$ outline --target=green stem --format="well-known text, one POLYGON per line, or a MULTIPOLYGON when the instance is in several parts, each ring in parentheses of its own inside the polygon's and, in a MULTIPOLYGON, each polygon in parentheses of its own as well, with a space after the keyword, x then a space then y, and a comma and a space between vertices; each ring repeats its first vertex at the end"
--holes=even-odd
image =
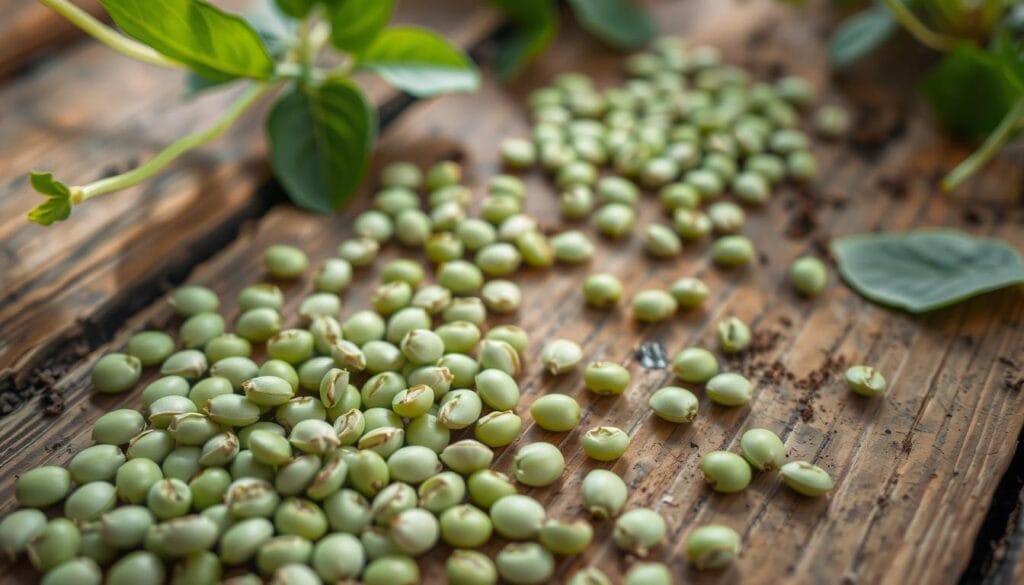
POLYGON ((239 117, 261 97, 277 85, 258 84, 251 87, 237 100, 217 123, 207 129, 184 137, 171 144, 146 163, 125 173, 93 182, 89 184, 72 188, 72 202, 76 204, 96 196, 129 187, 142 182, 160 171, 172 161, 187 151, 207 143, 219 137, 237 121, 239 117))
POLYGON ((942 184, 943 189, 948 191, 954 189, 988 162, 1001 148, 1009 138, 1011 134, 1019 125, 1024 124, 1024 96, 1015 102, 1013 106, 1002 120, 997 128, 990 134, 979 148, 955 168, 943 179, 942 184))
POLYGON ((923 44, 938 51, 947 52, 966 42, 965 40, 935 32, 926 25, 900 0, 883 0, 886 6, 901 25, 923 44))
POLYGON ((42 4, 50 8, 94 38, 111 48, 131 58, 150 64, 167 68, 178 69, 186 68, 184 64, 169 59, 149 47, 113 30, 84 10, 67 0, 38 0, 42 4))

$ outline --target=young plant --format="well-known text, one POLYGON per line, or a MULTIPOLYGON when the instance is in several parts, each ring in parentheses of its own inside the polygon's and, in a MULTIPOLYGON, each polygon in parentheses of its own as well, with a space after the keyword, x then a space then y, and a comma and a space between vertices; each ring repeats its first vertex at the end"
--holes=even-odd
POLYGON ((219 9, 203 0, 99 0, 121 32, 114 30, 66 0, 38 0, 108 46, 128 56, 153 65, 189 71, 189 93, 233 83, 247 86, 217 122, 200 132, 183 137, 134 170, 83 185, 65 185, 48 172, 31 172, 30 184, 47 199, 28 214, 30 220, 45 226, 68 218, 74 206, 98 196, 141 183, 157 173, 182 154, 216 139, 264 96, 277 96, 265 121, 272 170, 294 203, 310 211, 329 212, 343 205, 355 191, 367 167, 377 132, 377 111, 351 77, 357 71, 373 72, 398 89, 420 98, 444 93, 472 91, 479 87, 479 73, 470 58, 435 32, 414 26, 388 26, 395 0, 274 0, 248 21, 219 9))
POLYGON ((922 89, 941 123, 953 134, 968 139, 984 139, 980 147, 946 176, 941 185, 948 190, 955 188, 988 162, 1024 123, 1024 5, 1006 0, 981 0, 973 2, 958 0, 876 0, 872 6, 849 17, 835 31, 830 44, 830 60, 835 68, 847 67, 882 45, 901 27, 929 48, 945 53, 944 57, 925 77, 922 89))

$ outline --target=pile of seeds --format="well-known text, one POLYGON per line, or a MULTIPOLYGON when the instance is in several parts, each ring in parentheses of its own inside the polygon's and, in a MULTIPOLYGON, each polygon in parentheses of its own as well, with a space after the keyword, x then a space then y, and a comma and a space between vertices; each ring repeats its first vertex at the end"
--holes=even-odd
MULTIPOLYGON (((510 277, 520 268, 589 261, 595 246, 581 230, 567 230, 548 238, 523 211, 525 184, 513 175, 494 176, 474 218, 459 164, 446 160, 426 170, 401 162, 385 167, 372 209, 357 216, 352 237, 310 275, 310 261, 300 249, 280 244, 265 250, 265 271, 276 281, 310 278, 314 291, 298 306, 297 327, 285 328, 284 293, 273 282, 250 285, 238 295, 239 314, 230 333, 215 292, 199 286, 182 286, 168 300, 181 319, 177 337, 150 330, 133 335, 124 351, 100 358, 91 377, 99 393, 133 391, 145 367, 159 367, 160 376, 141 391, 142 410, 119 409, 101 416, 91 432, 95 444, 76 454, 66 467, 46 466, 28 471, 15 484, 20 509, 0 521, 0 548, 12 560, 25 553, 48 585, 214 583, 229 575, 231 583, 332 583, 358 579, 367 585, 399 585, 421 581, 416 559, 443 541, 453 548, 445 567, 452 585, 535 584, 551 580, 558 556, 580 554, 595 535, 588 518, 553 518, 536 499, 518 493, 517 484, 540 488, 558 482, 565 468, 564 453, 548 442, 523 444, 514 455, 511 476, 489 469, 496 450, 514 443, 522 427, 519 379, 530 334, 515 325, 487 326, 488 314, 516 312, 523 296, 510 277), (424 252, 433 267, 432 284, 422 263, 402 257, 383 266, 369 307, 342 315, 341 296, 361 267, 374 263, 381 245, 391 242, 424 252), (509 540, 493 559, 475 550, 495 536, 509 540), (62 505, 62 517, 50 519, 41 511, 62 505)), ((555 174, 565 218, 576 221, 591 214, 598 232, 614 239, 631 233, 642 188, 655 190, 672 223, 644 228, 645 251, 668 258, 714 231, 713 259, 722 266, 741 266, 753 257, 751 242, 739 234, 746 214, 737 203, 715 200, 728 189, 744 205, 761 205, 779 180, 812 178, 816 168, 807 137, 795 129, 798 109, 812 98, 809 84, 791 77, 772 85, 751 84, 744 70, 720 64, 717 51, 662 38, 653 51, 630 58, 627 85, 600 91, 585 77, 569 73, 530 97, 535 140, 506 140, 501 149, 511 169, 540 165, 555 174), (615 173, 598 178, 604 165, 615 173)), ((720 450, 705 455, 700 467, 714 490, 727 493, 744 490, 755 470, 779 470, 786 484, 804 495, 824 495, 833 485, 827 472, 807 462, 785 462, 784 444, 771 430, 751 428, 740 439, 741 456, 720 450)), ((599 468, 584 477, 579 498, 593 521, 612 522, 612 540, 623 551, 640 560, 665 539, 666 523, 654 509, 627 506, 628 487, 617 474, 599 468)), ((754 384, 739 374, 722 371, 714 352, 688 347, 673 358, 670 368, 683 383, 702 384, 711 400, 728 407, 747 403, 754 384)), ((700 304, 711 294, 703 281, 687 276, 664 290, 643 290, 633 298, 633 314, 640 321, 659 321, 700 304)), ((740 553, 740 536, 729 527, 712 525, 691 530, 686 553, 697 568, 725 567, 740 553)), ((538 426, 567 433, 581 421, 581 407, 570 395, 553 393, 535 399, 528 412, 538 426)), ((650 394, 652 412, 669 423, 689 423, 697 416, 698 399, 690 389, 669 385, 650 394)), ((583 434, 582 449, 596 461, 614 461, 628 451, 631 437, 622 429, 599 425, 583 434)), ((630 371, 618 363, 597 361, 583 366, 583 383, 595 394, 617 396, 630 387, 630 371)), ((540 357, 552 377, 573 371, 585 354, 571 339, 547 341, 540 357)), ((585 303, 608 309, 620 302, 624 287, 613 274, 596 273, 581 285, 585 303)), ((816 295, 828 281, 822 262, 802 258, 791 269, 792 284, 803 294, 816 295)), ((740 353, 751 343, 750 327, 734 316, 715 325, 721 352, 740 353)), ((666 565, 637 560, 625 578, 628 585, 671 584, 666 565)), ((846 375, 852 389, 867 396, 885 392, 885 379, 870 368, 856 367, 846 375)), ((603 572, 589 566, 568 579, 574 585, 610 584, 603 572)), ((839 114, 821 116, 836 135, 839 114)))

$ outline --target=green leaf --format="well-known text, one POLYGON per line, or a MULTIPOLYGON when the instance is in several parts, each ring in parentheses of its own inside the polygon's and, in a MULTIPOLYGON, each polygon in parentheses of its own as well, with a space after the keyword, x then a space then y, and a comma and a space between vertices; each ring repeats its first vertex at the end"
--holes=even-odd
POLYGON ((289 16, 295 18, 303 18, 307 16, 311 10, 316 4, 318 0, 275 0, 274 3, 280 11, 289 16))
POLYGON ((359 56, 357 63, 360 68, 373 71, 397 88, 418 97, 427 97, 442 93, 475 91, 480 85, 480 77, 475 65, 463 52, 436 33, 425 29, 409 26, 385 28, 359 56))
POLYGON ((550 46, 556 36, 558 27, 558 14, 550 0, 491 0, 492 4, 499 5, 517 25, 515 30, 499 44, 497 62, 499 76, 505 80, 513 78, 540 54, 550 46))
POLYGON ((70 215, 72 206, 71 199, 71 190, 64 184, 54 179, 52 173, 31 172, 29 177, 30 183, 34 190, 46 196, 47 200, 29 212, 28 219, 41 225, 48 226, 55 222, 67 219, 70 215))
POLYGON ((880 5, 876 5, 851 16, 842 22, 833 34, 829 44, 829 61, 834 68, 843 68, 851 65, 879 47, 892 37, 899 27, 887 8, 880 5))
POLYGON ((1005 31, 997 37, 994 43, 993 52, 998 58, 1007 75, 1014 84, 1016 84, 1018 91, 1024 92, 1024 40, 1015 40, 1009 31, 1005 31))
POLYGON ((185 64, 202 75, 214 81, 242 77, 268 79, 274 71, 274 63, 255 30, 240 17, 226 13, 202 0, 99 0, 116 24, 127 34, 146 44, 167 57, 185 64))
POLYGON ((832 247, 837 259, 839 271, 845 281, 861 295, 877 303, 917 313, 929 311, 950 305, 982 293, 1024 282, 1024 262, 1014 248, 999 240, 979 238, 954 230, 920 230, 903 234, 879 234, 852 236, 833 241, 832 247))
POLYGON ((325 213, 338 208, 352 196, 366 171, 377 129, 376 111, 367 101, 358 86, 347 80, 330 80, 317 87, 296 87, 286 92, 276 101, 267 118, 267 128, 271 162, 274 172, 295 204, 307 210, 325 213))
POLYGON ((331 39, 334 46, 343 51, 358 53, 367 47, 382 31, 391 17, 394 6, 394 0, 336 0, 327 4, 328 19, 331 25, 331 39))
POLYGON ((1010 80, 997 56, 970 45, 961 45, 944 57, 926 78, 923 85, 923 91, 940 121, 951 133, 970 138, 985 136, 997 127, 1016 101, 1019 91, 1010 80))
POLYGON ((570 0, 575 16, 583 28, 601 40, 618 49, 635 49, 648 43, 655 35, 657 31, 655 24, 645 11, 630 0, 570 0))

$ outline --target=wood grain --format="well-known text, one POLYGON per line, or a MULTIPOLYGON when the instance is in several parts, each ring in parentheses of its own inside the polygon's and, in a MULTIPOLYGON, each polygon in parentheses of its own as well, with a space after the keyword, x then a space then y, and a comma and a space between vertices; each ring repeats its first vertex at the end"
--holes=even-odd
MULTIPOLYGON (((31 60, 47 50, 52 50, 81 37, 81 32, 64 18, 33 0, 0 0, 0 12, 4 17, 0 24, 0 38, 3 42, 0 46, 0 81, 28 64, 31 60)), ((104 13, 98 0, 76 0, 76 4, 91 14, 98 16, 104 13)))
MULTIPOLYGON (((253 195, 268 176, 259 111, 247 116, 218 143, 192 153, 149 182, 76 209, 71 220, 48 229, 29 223, 24 215, 40 201, 24 179, 31 169, 51 170, 70 184, 90 181, 110 172, 131 168, 179 136, 208 126, 238 94, 237 90, 214 92, 189 101, 181 99, 182 75, 136 63, 94 43, 86 43, 57 60, 37 68, 12 85, 0 89, 0 101, 19 115, 6 117, 0 129, 0 269, 5 278, 0 296, 0 381, 18 376, 17 384, 23 383, 40 356, 49 355, 72 337, 102 337, 94 324, 126 316, 153 298, 139 297, 140 290, 151 289, 161 280, 184 274, 202 250, 211 253, 228 242, 243 222, 264 212, 270 201, 253 195)), ((473 47, 497 26, 499 14, 475 0, 454 0, 438 3, 402 3, 394 21, 413 22, 439 30, 460 46, 473 47)), ((364 79, 364 87, 373 101, 381 107, 398 99, 398 93, 376 79, 364 79)))
MULTIPOLYGON (((599 254, 589 265, 520 273, 525 303, 518 315, 491 321, 519 323, 532 335, 522 376, 524 432, 516 444, 501 451, 495 466, 505 471, 517 446, 540 439, 561 445, 568 464, 563 480, 549 488, 527 490, 559 517, 580 517, 579 484, 586 471, 598 467, 614 469, 632 486, 629 506, 653 506, 667 518, 671 536, 651 556, 668 563, 681 583, 945 583, 955 581, 967 564, 976 535, 1024 421, 1020 395, 1005 385, 1009 367, 997 357, 1020 361, 1024 338, 1024 299, 1019 290, 1004 290, 925 316, 908 316, 866 303, 833 278, 825 294, 811 302, 797 297, 786 284, 785 269, 795 256, 819 252, 824 239, 853 233, 945 225, 1003 238, 1024 248, 1019 205, 1023 175, 1021 151, 1009 151, 959 193, 947 196, 936 188, 936 178, 966 152, 935 133, 925 107, 899 79, 907 71, 877 66, 834 85, 825 79, 818 23, 827 13, 806 21, 768 3, 734 4, 710 1, 657 5, 658 20, 664 27, 722 47, 727 59, 767 74, 781 64, 814 80, 823 90, 823 101, 848 103, 862 112, 880 104, 901 112, 882 141, 818 145, 822 175, 810 190, 782 187, 764 209, 751 211, 744 232, 756 242, 764 260, 741 271, 723 271, 709 265, 706 243, 689 246, 680 260, 652 262, 643 257, 638 237, 612 242, 597 238, 599 254), (776 359, 793 378, 758 380, 754 401, 739 409, 717 408, 702 396, 700 417, 690 425, 673 425, 654 418, 646 404, 651 391, 674 380, 668 372, 642 369, 632 358, 633 349, 643 341, 661 341, 671 354, 691 345, 714 347, 713 324, 730 313, 747 320, 758 334, 777 333, 778 341, 727 367, 757 374, 776 359), (782 487, 775 474, 760 474, 746 492, 729 496, 710 492, 699 475, 699 456, 714 449, 736 449, 740 433, 758 425, 783 435, 790 458, 812 460, 833 474, 837 488, 827 498, 805 499, 782 487), (595 269, 617 273, 627 285, 627 297, 688 274, 703 277, 714 292, 707 306, 658 325, 642 326, 633 321, 626 306, 605 313, 583 307, 578 289, 581 278, 595 269), (596 397, 584 391, 579 371, 556 378, 542 374, 538 355, 545 339, 571 338, 584 345, 586 360, 605 359, 625 363, 634 376, 630 389, 619 398, 596 397), (745 549, 740 561, 725 571, 696 574, 683 559, 685 537, 693 527, 713 522, 727 524, 742 532, 745 549), (528 406, 538 396, 555 390, 577 397, 586 413, 579 427, 571 433, 547 433, 530 424, 528 406), (839 378, 820 375, 826 357, 876 365, 891 382, 886 397, 867 401, 848 392, 839 378), (584 458, 579 447, 581 433, 598 424, 619 426, 633 435, 629 453, 615 464, 597 464, 584 458), (814 227, 800 239, 787 236, 795 217, 813 218, 814 227)), ((521 103, 525 93, 566 69, 587 72, 602 86, 620 82, 621 59, 569 28, 551 52, 508 92, 489 82, 479 95, 449 97, 412 107, 388 129, 379 147, 376 165, 403 158, 426 164, 445 157, 460 157, 476 194, 499 167, 495 154, 499 138, 527 134, 521 103)), ((64 461, 87 444, 90 425, 105 409, 138 404, 138 392, 116 397, 94 395, 87 381, 90 367, 101 354, 121 347, 130 334, 150 325, 174 324, 165 305, 159 302, 131 316, 113 339, 75 364, 58 384, 71 407, 53 422, 31 407, 0 420, 0 513, 13 509, 13 477, 34 465, 64 461)), ((240 288, 263 279, 259 252, 273 242, 299 244, 318 262, 330 257, 374 188, 370 183, 356 207, 335 217, 317 217, 280 205, 189 276, 189 280, 219 291, 228 317, 238 314, 234 300, 240 288)), ((595 543, 584 555, 559 562, 558 581, 585 565, 597 564, 618 582, 633 561, 613 549, 609 523, 597 523, 595 543)), ((530 173, 527 211, 549 224, 558 225, 555 191, 539 173, 530 173)), ((345 297, 345 315, 366 305, 381 263, 404 252, 389 248, 373 269, 362 271, 345 297)), ((442 582, 444 549, 422 559, 424 583, 442 582)), ((306 281, 286 287, 286 314, 292 314, 311 284, 306 281)), ((644 202, 640 224, 666 220, 652 201, 644 202)))

